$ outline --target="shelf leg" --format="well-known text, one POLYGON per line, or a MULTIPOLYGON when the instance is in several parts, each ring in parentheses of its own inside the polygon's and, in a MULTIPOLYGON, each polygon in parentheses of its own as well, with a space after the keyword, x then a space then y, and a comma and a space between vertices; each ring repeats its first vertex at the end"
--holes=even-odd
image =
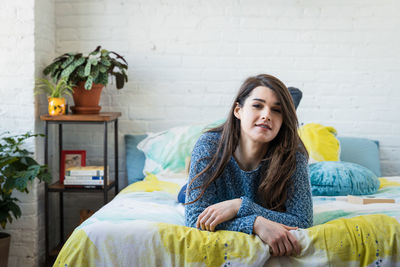
MULTIPOLYGON (((46 182, 45 185, 45 253, 45 262, 46 266, 48 265, 49 251, 49 228, 48 230, 49 224, 49 209, 48 190, 48 186, 46 182)), ((45 163, 48 167, 48 123, 46 120, 45 125, 45 141, 44 139, 45 146, 44 157, 45 163)))
POLYGON ((119 159, 118 150, 118 119, 115 120, 114 131, 114 143, 115 149, 114 147, 115 167, 115 195, 117 195, 119 190, 119 179, 118 174, 119 176, 118 163, 118 157, 119 159))
MULTIPOLYGON (((60 192, 59 195, 59 201, 60 219, 60 244, 63 244, 64 240, 64 211, 63 196, 63 192, 60 192)), ((62 124, 59 124, 59 161, 61 165, 61 157, 63 146, 63 129, 62 124)))
POLYGON ((103 189, 104 199, 103 197, 104 204, 107 204, 108 200, 108 178, 109 180, 108 173, 108 132, 107 123, 105 120, 104 125, 104 184, 103 189))

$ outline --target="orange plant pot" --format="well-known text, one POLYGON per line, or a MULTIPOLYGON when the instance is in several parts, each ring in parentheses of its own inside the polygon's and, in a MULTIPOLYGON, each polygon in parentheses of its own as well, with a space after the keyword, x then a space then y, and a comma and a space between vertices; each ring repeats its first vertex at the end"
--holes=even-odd
POLYGON ((101 108, 99 105, 101 93, 104 86, 103 84, 97 84, 93 83, 91 90, 86 90, 84 87, 85 82, 79 82, 76 87, 73 88, 74 92, 73 93, 73 98, 75 106, 71 106, 72 112, 78 114, 98 114, 101 108))
POLYGON ((48 109, 49 115, 54 116, 60 115, 64 115, 66 112, 66 102, 65 98, 62 98, 48 97, 48 109))

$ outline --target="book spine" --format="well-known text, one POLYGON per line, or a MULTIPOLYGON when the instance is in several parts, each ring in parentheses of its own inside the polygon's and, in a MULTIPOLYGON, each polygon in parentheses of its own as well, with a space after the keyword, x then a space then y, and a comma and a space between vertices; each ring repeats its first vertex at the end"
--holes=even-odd
POLYGON ((65 180, 104 180, 104 176, 65 176, 65 180))
POLYGON ((102 170, 69 170, 65 172, 66 176, 104 176, 104 171, 102 170))
POLYGON ((104 181, 102 180, 64 180, 64 185, 103 185, 104 183, 104 181))

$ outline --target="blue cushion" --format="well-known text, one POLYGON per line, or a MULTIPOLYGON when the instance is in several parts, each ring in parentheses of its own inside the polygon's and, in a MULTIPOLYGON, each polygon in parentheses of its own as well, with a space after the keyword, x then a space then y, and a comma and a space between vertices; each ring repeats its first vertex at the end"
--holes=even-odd
POLYGON ((327 161, 323 162, 318 162, 309 165, 310 169, 310 176, 312 192, 313 196, 330 196, 353 195, 358 195, 373 194, 378 190, 380 183, 376 175, 368 169, 360 165, 354 163, 344 162, 327 161))
POLYGON ((186 193, 187 183, 184 185, 183 186, 180 191, 177 198, 179 203, 185 203, 185 197, 186 193))
POLYGON ((340 137, 339 135, 338 139, 340 143, 341 150, 340 155, 340 160, 343 161, 356 163, 365 167, 369 169, 373 172, 379 177, 381 176, 380 162, 379 153, 379 142, 364 138, 350 137, 340 137))
POLYGON ((143 180, 144 177, 143 170, 145 162, 145 156, 143 152, 137 149, 137 144, 145 138, 147 137, 146 133, 141 135, 124 135, 125 141, 126 164, 128 184, 143 180))

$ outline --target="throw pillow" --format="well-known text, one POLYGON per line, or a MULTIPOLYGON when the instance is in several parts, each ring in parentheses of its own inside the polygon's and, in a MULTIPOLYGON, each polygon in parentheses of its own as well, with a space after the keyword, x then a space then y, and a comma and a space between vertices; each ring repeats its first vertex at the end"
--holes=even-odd
POLYGON ((144 152, 146 159, 143 173, 148 173, 168 175, 174 173, 185 172, 185 162, 186 158, 191 156, 191 153, 196 142, 202 133, 206 130, 214 127, 224 122, 224 120, 220 120, 211 124, 191 125, 192 126, 175 127, 165 131, 149 134, 147 138, 146 138, 137 145, 138 149, 144 152))
POLYGON ((327 162, 322 162, 314 163, 309 165, 310 171, 311 188, 313 196, 334 196, 357 195, 366 195, 375 193, 379 189, 380 182, 376 175, 368 169, 360 165, 354 163, 326 161, 327 162))
POLYGON ((378 177, 381 176, 380 162, 379 147, 379 143, 380 142, 364 138, 350 137, 338 137, 340 144, 341 149, 340 156, 340 160, 348 162, 356 163, 365 167, 369 169, 375 173, 378 177))
POLYGON ((302 91, 297 88, 293 87, 288 87, 288 89, 292 97, 295 108, 297 111, 297 107, 298 107, 300 102, 302 98, 302 91))
POLYGON ((336 133, 337 133, 335 128, 315 123, 309 123, 299 128, 299 133, 300 137, 304 144, 309 154, 309 159, 310 163, 318 162, 323 161, 339 161, 340 149, 340 145, 338 140, 336 137, 336 133))
POLYGON ((147 135, 124 135, 125 142, 126 164, 127 176, 128 184, 130 184, 138 181, 143 180, 144 177, 143 170, 145 162, 145 154, 137 148, 138 143, 147 137, 147 135))

